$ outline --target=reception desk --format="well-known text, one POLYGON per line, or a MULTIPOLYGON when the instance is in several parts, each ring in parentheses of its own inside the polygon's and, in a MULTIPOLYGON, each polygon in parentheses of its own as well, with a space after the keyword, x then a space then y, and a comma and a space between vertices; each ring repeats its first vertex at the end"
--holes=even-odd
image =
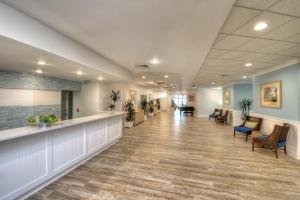
POLYGON ((69 120, 63 121, 58 125, 52 126, 47 128, 31 127, 25 127, 0 131, 0 200, 16 199, 17 198, 22 199, 30 195, 34 192, 52 182, 116 142, 122 135, 122 118, 123 112, 103 112, 101 114, 69 120))

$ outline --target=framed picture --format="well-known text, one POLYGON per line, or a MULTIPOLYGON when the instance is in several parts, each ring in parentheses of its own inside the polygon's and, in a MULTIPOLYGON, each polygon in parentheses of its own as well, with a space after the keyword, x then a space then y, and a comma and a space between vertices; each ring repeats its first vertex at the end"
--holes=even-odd
POLYGON ((129 90, 129 98, 133 101, 136 106, 137 103, 137 91, 135 90, 129 90))
POLYGON ((195 100, 195 94, 189 94, 188 97, 188 101, 190 102, 194 102, 195 100))
POLYGON ((228 90, 227 89, 224 93, 224 103, 225 105, 229 105, 230 103, 230 91, 228 90))
POLYGON ((281 80, 277 80, 279 81, 276 81, 265 83, 260 84, 260 102, 262 107, 275 108, 281 108, 282 104, 282 101, 281 80))

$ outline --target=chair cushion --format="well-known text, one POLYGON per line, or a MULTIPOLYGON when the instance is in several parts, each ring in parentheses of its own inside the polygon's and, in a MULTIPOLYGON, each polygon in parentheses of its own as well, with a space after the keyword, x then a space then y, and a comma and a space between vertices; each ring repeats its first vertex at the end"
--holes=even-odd
POLYGON ((277 148, 280 148, 285 146, 286 145, 286 141, 279 141, 277 144, 277 148))
POLYGON ((237 126, 238 127, 234 127, 234 130, 241 133, 245 134, 253 132, 252 131, 252 129, 247 127, 237 126))
POLYGON ((258 136, 254 138, 256 139, 265 139, 269 137, 266 135, 262 135, 264 136, 258 136))
POLYGON ((256 127, 257 123, 255 122, 246 121, 244 126, 248 128, 251 128, 252 129, 256 127))

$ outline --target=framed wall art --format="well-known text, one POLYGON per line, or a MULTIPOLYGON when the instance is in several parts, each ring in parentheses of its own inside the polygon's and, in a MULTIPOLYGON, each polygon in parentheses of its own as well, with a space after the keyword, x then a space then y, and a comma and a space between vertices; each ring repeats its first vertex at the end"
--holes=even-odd
POLYGON ((282 104, 282 99, 281 80, 277 80, 279 81, 275 81, 266 83, 261 83, 260 86, 260 103, 262 107, 275 108, 281 108, 282 104))

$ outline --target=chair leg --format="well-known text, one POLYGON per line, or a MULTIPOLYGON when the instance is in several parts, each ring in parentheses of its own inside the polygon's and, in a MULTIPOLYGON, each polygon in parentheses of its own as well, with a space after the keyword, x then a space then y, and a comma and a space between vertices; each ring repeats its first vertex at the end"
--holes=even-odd
POLYGON ((278 160, 278 155, 277 148, 275 150, 275 155, 278 160))
POLYGON ((285 155, 287 155, 286 145, 285 144, 284 149, 285 155))
POLYGON ((254 140, 252 140, 252 151, 254 151, 254 140))
POLYGON ((236 134, 235 130, 234 129, 234 138, 236 134))

